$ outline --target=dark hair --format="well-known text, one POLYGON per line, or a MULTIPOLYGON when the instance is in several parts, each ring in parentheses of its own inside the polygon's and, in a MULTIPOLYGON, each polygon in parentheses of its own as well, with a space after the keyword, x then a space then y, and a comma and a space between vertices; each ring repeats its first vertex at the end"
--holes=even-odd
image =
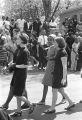
POLYGON ((29 39, 28 35, 25 33, 20 33, 19 37, 20 37, 23 42, 21 43, 26 44, 27 44, 27 43, 29 39))
POLYGON ((14 21, 14 18, 12 18, 11 21, 14 21))
POLYGON ((58 37, 55 39, 58 45, 58 47, 62 49, 66 47, 66 43, 63 37, 58 37))
POLYGON ((9 17, 7 15, 6 20, 9 20, 9 17))

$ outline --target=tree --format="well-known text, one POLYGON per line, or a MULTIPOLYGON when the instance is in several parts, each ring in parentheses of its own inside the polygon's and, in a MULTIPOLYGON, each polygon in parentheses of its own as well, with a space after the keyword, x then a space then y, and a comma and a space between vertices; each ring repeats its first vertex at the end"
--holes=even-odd
POLYGON ((45 13, 45 21, 48 21, 49 16, 50 18, 51 12, 51 0, 42 0, 43 4, 43 6, 45 13))
POLYGON ((58 1, 55 7, 53 12, 51 12, 51 4, 52 0, 42 0, 43 4, 43 6, 45 13, 45 21, 50 22, 54 15, 59 5, 60 1, 61 0, 58 0, 58 1), (52 14, 51 15, 51 13, 52 13, 52 14))
POLYGON ((43 10, 42 5, 41 3, 41 5, 39 4, 43 1, 39 0, 39 3, 38 0, 5 0, 5 11, 6 15, 10 16, 11 18, 13 16, 17 18, 18 16, 19 18, 19 16, 24 18, 27 19, 31 17, 34 19, 35 19, 37 15, 38 16, 42 13, 40 11, 42 10, 43 12, 42 8, 43 10))

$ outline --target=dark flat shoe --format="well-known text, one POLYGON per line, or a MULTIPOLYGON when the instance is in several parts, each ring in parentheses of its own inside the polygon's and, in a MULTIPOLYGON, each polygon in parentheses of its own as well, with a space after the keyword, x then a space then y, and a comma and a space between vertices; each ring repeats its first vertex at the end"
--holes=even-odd
POLYGON ((39 101, 41 102, 37 103, 37 105, 45 105, 45 102, 39 101))
POLYGON ((52 110, 47 110, 42 113, 48 114, 51 114, 56 112, 56 110, 54 109, 52 110))
POLYGON ((75 107, 75 104, 74 104, 66 108, 65 109, 65 110, 69 110, 74 107, 75 107))
POLYGON ((33 113, 34 109, 36 105, 34 104, 32 104, 29 108, 29 114, 33 113))
POLYGON ((9 116, 14 117, 18 117, 22 116, 22 112, 16 112, 11 115, 9 116))
POLYGON ((79 102, 82 103, 82 100, 79 102))
POLYGON ((29 108, 29 105, 25 103, 21 106, 21 109, 24 109, 29 108))
POLYGON ((3 109, 7 110, 8 108, 8 106, 6 106, 2 105, 0 108, 3 109))

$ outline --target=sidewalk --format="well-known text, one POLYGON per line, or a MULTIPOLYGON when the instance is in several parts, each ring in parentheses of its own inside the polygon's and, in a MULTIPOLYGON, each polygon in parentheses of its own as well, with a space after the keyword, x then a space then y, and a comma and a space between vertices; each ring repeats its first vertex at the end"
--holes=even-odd
MULTIPOLYGON (((79 103, 79 102, 82 98, 82 79, 81 79, 79 74, 68 74, 68 85, 66 89, 66 90, 70 95, 70 96, 72 99, 76 104, 75 109, 74 107, 71 111, 67 111, 63 109, 68 106, 68 105, 67 101, 65 104, 57 105, 56 107, 56 113, 50 114, 42 114, 44 110, 45 110, 51 105, 52 97, 52 90, 49 86, 49 88, 46 100, 46 105, 44 106, 45 105, 36 106, 35 110, 34 111, 31 115, 28 115, 28 110, 24 110, 23 113, 22 117, 12 119, 15 120, 82 120, 82 103, 79 103)), ((29 72, 28 70, 28 75, 26 84, 26 88, 28 92, 28 95, 29 99, 32 103, 36 103, 40 101, 41 100, 43 87, 41 83, 42 77, 43 79, 44 72, 42 71, 43 72, 34 71, 34 72, 30 70, 29 72)), ((10 75, 6 76, 1 76, 0 79, 0 105, 2 105, 5 101, 7 97, 8 94, 10 81, 12 76, 10 75)), ((16 107, 16 101, 15 97, 14 97, 10 104, 9 108, 10 109, 6 111, 9 113, 13 113, 11 112, 15 111, 16 107)), ((61 96, 59 93, 58 96, 57 104, 61 101, 61 96)))

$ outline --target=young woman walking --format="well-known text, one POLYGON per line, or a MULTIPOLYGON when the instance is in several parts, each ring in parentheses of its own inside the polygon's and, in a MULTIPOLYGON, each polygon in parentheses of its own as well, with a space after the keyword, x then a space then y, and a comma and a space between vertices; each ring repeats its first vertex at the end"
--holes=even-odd
POLYGON ((43 112, 48 114, 49 113, 54 113, 55 111, 55 107, 58 96, 56 95, 58 95, 58 91, 60 91, 60 93, 64 96, 67 101, 68 101, 69 105, 66 109, 67 110, 68 110, 74 107, 75 105, 72 101, 68 96, 64 90, 64 87, 68 86, 67 85, 67 54, 65 48, 65 42, 64 38, 60 37, 59 37, 55 39, 55 46, 57 50, 57 53, 55 59, 54 57, 55 61, 55 64, 53 74, 54 78, 53 76, 52 87, 52 104, 50 108, 47 110, 43 112))
POLYGON ((18 47, 18 48, 15 52, 14 54, 13 63, 12 62, 9 66, 11 71, 12 70, 14 71, 11 83, 11 86, 13 86, 13 93, 17 100, 17 111, 11 116, 15 117, 20 116, 22 115, 21 108, 21 101, 22 101, 28 104, 30 108, 29 111, 29 113, 33 112, 34 108, 34 106, 30 103, 28 99, 23 96, 23 91, 25 90, 25 86, 27 75, 27 71, 28 55, 28 51, 26 47, 27 41, 27 37, 25 33, 21 33, 17 36, 16 43, 18 47))

